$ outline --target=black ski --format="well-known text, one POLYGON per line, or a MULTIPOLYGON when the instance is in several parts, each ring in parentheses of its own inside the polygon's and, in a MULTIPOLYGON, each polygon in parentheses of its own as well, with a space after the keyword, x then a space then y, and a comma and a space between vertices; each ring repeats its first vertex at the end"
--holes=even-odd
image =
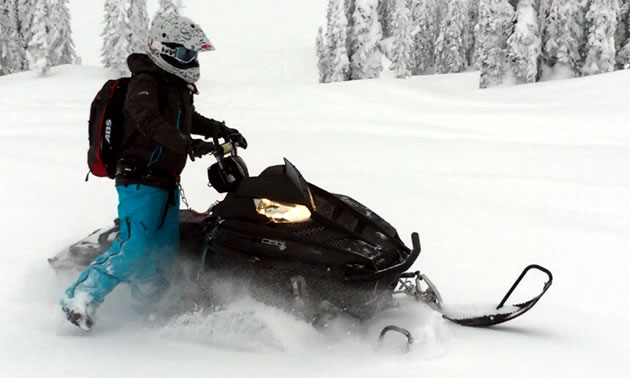
POLYGON ((519 317, 534 307, 539 300, 544 295, 551 285, 553 280, 553 276, 549 270, 539 265, 533 264, 526 267, 508 291, 496 308, 496 312, 479 316, 461 317, 449 316, 448 313, 442 313, 444 318, 451 321, 464 326, 477 327, 487 327, 503 323, 519 317), (541 293, 528 301, 518 304, 510 305, 511 309, 506 309, 505 304, 515 290, 526 275, 533 269, 540 271, 546 274, 548 278, 544 285, 541 293))
POLYGON ((521 316, 535 306, 540 299, 546 292, 552 284, 553 276, 549 270, 539 265, 533 264, 526 267, 508 291, 494 311, 486 312, 480 315, 466 314, 461 314, 461 311, 455 312, 446 308, 436 287, 426 276, 418 271, 405 273, 401 275, 398 288, 395 292, 413 296, 418 300, 428 305, 435 310, 441 313, 444 318, 455 323, 465 326, 476 327, 487 327, 503 323, 521 316), (544 285, 540 294, 525 302, 506 306, 506 302, 525 277, 532 270, 537 270, 543 272, 548 278, 544 285))

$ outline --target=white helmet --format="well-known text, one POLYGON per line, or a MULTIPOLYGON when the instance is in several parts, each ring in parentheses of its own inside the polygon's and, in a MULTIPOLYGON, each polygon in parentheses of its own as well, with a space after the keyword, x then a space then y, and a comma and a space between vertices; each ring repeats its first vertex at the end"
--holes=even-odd
POLYGON ((156 65, 165 71, 179 77, 192 85, 200 79, 200 71, 197 56, 199 51, 213 51, 214 47, 209 40, 199 25, 188 18, 170 13, 157 16, 153 21, 149 32, 148 55, 156 65))

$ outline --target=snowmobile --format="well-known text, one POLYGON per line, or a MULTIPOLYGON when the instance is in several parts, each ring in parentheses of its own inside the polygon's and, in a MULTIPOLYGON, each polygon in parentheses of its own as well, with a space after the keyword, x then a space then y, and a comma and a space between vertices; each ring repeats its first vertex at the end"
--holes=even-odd
MULTIPOLYGON (((202 213, 191 210, 180 210, 180 229, 181 243, 179 256, 195 260, 199 270, 198 277, 207 279, 210 286, 213 278, 227 277, 248 288, 254 298, 300 315, 315 325, 322 324, 338 314, 345 314, 361 320, 368 319, 392 304, 399 295, 407 295, 441 313, 445 319, 465 326, 484 327, 495 325, 517 318, 531 309, 552 285, 552 273, 540 265, 531 265, 525 268, 496 307, 484 313, 457 313, 447 309, 435 285, 421 271, 408 271, 422 252, 418 233, 411 234, 411 249, 404 244, 394 227, 374 212, 349 196, 331 193, 307 181, 289 159, 280 165, 270 166, 257 176, 250 176, 245 162, 238 154, 238 146, 228 141, 222 144, 215 137, 215 145, 220 146, 214 154, 217 161, 207 169, 209 185, 220 193, 227 193, 224 199, 202 213), (526 274, 534 269, 546 275, 546 281, 538 295, 522 303, 505 305, 526 274)), ((98 256, 109 248, 119 232, 119 223, 117 219, 113 226, 98 230, 48 260, 53 269, 60 271, 70 269, 83 270, 98 256)), ((413 341, 412 335, 403 328, 391 326, 384 328, 380 338, 390 331, 406 334, 410 345, 413 341)))

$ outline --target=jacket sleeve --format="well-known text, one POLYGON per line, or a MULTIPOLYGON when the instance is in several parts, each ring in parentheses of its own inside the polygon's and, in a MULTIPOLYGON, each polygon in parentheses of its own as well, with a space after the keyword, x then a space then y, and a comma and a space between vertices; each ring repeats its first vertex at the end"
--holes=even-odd
POLYGON ((191 138, 182 133, 163 119, 160 114, 158 90, 158 84, 153 76, 146 74, 137 74, 131 80, 127 92, 124 109, 126 114, 132 118, 141 134, 172 151, 177 153, 186 154, 191 138))
POLYGON ((192 133, 196 135, 201 135, 207 138, 211 138, 216 132, 219 137, 223 135, 223 132, 226 127, 224 123, 211 119, 207 118, 200 114, 193 108, 192 125, 192 133))

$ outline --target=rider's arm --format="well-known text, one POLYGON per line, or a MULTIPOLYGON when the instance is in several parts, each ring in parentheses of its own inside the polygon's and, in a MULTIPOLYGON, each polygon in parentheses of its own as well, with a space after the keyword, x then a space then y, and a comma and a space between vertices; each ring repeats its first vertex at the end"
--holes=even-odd
POLYGON ((141 134, 172 151, 183 154, 187 153, 192 138, 183 134, 163 119, 160 115, 158 93, 158 84, 153 76, 146 74, 138 74, 133 77, 129 84, 124 108, 126 116, 130 116, 133 120, 141 134))
POLYGON ((192 127, 192 133, 197 135, 201 135, 207 138, 213 137, 216 133, 218 137, 224 136, 224 132, 226 128, 225 124, 216 120, 208 118, 198 113, 193 106, 192 127))

